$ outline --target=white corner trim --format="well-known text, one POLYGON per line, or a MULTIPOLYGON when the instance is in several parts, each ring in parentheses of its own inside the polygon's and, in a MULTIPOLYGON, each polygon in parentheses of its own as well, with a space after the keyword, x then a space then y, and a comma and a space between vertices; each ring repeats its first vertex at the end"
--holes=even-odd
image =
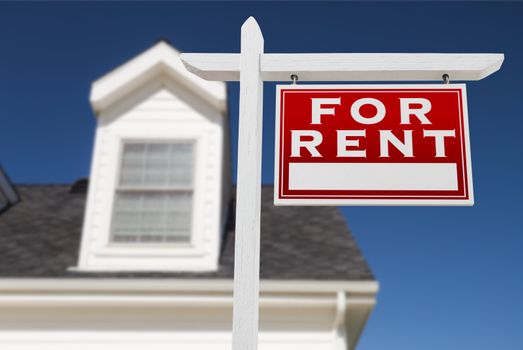
POLYGON ((342 291, 337 291, 337 300, 336 311, 334 320, 333 325, 333 329, 335 342, 335 346, 336 350, 345 350, 349 347, 348 345, 352 339, 348 339, 347 334, 347 325, 346 321, 347 313, 347 302, 346 293, 342 291))
POLYGON ((338 291, 337 294, 337 300, 336 315, 334 321, 334 327, 332 328, 337 329, 343 327, 345 322, 344 323, 344 318, 347 310, 347 306, 346 295, 344 291, 338 291))
POLYGON ((222 82, 210 82, 196 76, 186 70, 180 59, 180 53, 169 45, 163 42, 159 43, 94 82, 92 86, 90 97, 90 101, 94 110, 98 113, 106 108, 147 81, 163 73, 175 80, 181 83, 190 90, 204 98, 210 104, 222 112, 226 112, 226 85, 222 82))

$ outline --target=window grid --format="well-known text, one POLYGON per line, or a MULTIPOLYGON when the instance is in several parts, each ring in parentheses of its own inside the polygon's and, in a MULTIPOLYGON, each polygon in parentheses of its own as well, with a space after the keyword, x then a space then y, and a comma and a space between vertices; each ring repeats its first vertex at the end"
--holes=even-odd
POLYGON ((190 241, 193 197, 194 148, 194 142, 183 141, 166 143, 144 143, 132 142, 124 143, 120 167, 120 174, 115 196, 110 240, 114 243, 186 243, 190 241))

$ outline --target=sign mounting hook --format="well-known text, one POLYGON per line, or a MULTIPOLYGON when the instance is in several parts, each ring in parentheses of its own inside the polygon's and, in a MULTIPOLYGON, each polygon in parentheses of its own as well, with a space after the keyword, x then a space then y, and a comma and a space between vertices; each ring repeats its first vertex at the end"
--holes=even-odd
POLYGON ((294 74, 293 73, 290 77, 292 81, 292 85, 296 85, 298 80, 298 75, 294 74))
POLYGON ((450 82, 450 78, 449 74, 446 73, 442 75, 443 83, 445 84, 449 84, 450 82))

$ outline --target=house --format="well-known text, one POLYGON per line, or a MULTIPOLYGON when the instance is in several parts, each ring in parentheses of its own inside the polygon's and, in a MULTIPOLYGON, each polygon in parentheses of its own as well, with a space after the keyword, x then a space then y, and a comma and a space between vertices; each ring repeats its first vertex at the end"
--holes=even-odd
MULTIPOLYGON (((222 83, 204 81, 185 70, 175 49, 166 42, 159 43, 95 82, 90 96, 97 123, 90 178, 68 185, 11 185, 5 176, 0 177, 0 199, 6 204, 0 215, 0 346, 2 350, 62 349, 159 350, 230 349, 231 335, 234 242, 235 194, 231 179, 226 85, 222 83)), ((274 207, 272 186, 263 186, 262 194, 260 325, 260 350, 353 349, 375 304, 378 284, 351 235, 339 210, 332 207, 274 207)))

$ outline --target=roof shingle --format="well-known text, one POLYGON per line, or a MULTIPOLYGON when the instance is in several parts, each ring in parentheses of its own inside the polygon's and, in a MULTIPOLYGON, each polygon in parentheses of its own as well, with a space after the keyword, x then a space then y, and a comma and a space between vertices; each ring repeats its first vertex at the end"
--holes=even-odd
MULTIPOLYGON (((118 273, 88 273, 71 271, 67 269, 76 266, 80 241, 86 196, 86 193, 71 193, 68 185, 27 185, 16 187, 22 201, 0 215, 0 277, 70 277, 74 278, 93 277, 149 278, 153 277, 192 278, 233 278, 234 243, 234 208, 232 204, 224 237, 219 267, 217 272, 191 273, 126 272, 118 273)), ((338 208, 330 207, 277 207, 273 205, 273 186, 264 186, 262 190, 261 241, 261 268, 260 275, 262 279, 315 280, 374 280, 373 275, 348 229, 345 221, 338 208)))

